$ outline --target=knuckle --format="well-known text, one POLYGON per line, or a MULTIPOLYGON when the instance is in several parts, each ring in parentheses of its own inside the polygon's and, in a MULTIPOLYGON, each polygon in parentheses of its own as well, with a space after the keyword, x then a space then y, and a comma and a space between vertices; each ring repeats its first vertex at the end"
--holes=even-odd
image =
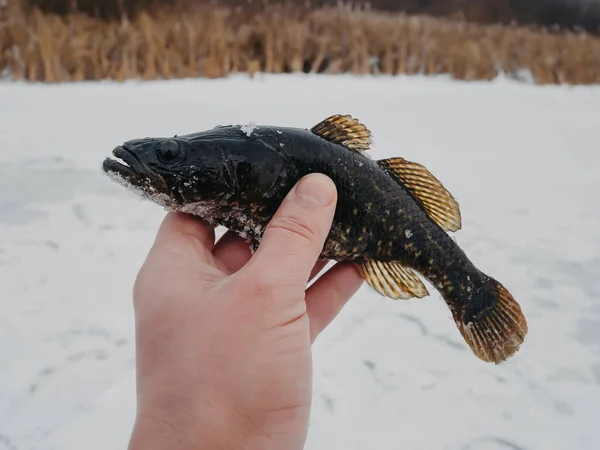
POLYGON ((275 297, 277 289, 278 283, 276 278, 270 274, 266 273, 261 273, 257 275, 253 274, 247 277, 243 277, 239 280, 241 289, 243 289, 247 297, 258 299, 270 299, 275 297))
POLYGON ((272 220, 269 226, 272 230, 282 234, 287 237, 309 244, 313 242, 317 238, 318 230, 310 223, 307 220, 297 216, 291 215, 285 215, 287 216, 276 217, 272 220))

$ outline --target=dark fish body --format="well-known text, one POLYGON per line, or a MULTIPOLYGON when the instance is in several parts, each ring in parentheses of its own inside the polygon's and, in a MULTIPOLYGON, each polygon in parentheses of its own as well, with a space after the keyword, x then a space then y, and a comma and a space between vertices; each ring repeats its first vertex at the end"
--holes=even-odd
MULTIPOLYGON (((248 137, 236 126, 228 126, 180 137, 193 144, 213 140, 225 143, 224 158, 228 160, 229 171, 233 176, 235 189, 221 204, 220 213, 208 220, 248 236, 251 246, 257 248, 264 229, 289 191, 306 174, 317 172, 330 176, 338 188, 338 200, 332 227, 321 254, 322 258, 340 261, 349 259, 359 261, 369 258, 381 261, 401 261, 433 280, 442 279, 445 274, 467 271, 475 279, 478 272, 460 248, 419 206, 411 195, 386 172, 379 164, 362 153, 350 152, 345 147, 322 138, 305 129, 264 126, 254 129, 248 137), (241 214, 231 215, 231 204, 236 205, 241 214)), ((461 277, 448 277, 458 287, 461 277)))
POLYGON ((166 139, 148 138, 129 141, 114 151, 128 166, 109 159, 104 162, 104 170, 128 186, 170 209, 196 215, 215 225, 222 225, 243 236, 254 251, 258 246, 264 230, 287 194, 304 175, 317 172, 329 176, 337 187, 338 199, 333 223, 321 254, 322 258, 338 261, 353 261, 368 284, 383 296, 401 299, 427 296, 428 292, 417 273, 429 281, 441 294, 452 312, 458 328, 477 356, 484 360, 499 363, 517 351, 527 331, 526 321, 518 304, 501 284, 477 269, 447 232, 460 230, 461 220, 458 204, 442 184, 421 165, 399 158, 373 160, 364 153, 370 142, 370 131, 348 116, 335 115, 321 122, 310 130, 275 126, 242 127, 238 126, 220 126, 210 130, 166 139))

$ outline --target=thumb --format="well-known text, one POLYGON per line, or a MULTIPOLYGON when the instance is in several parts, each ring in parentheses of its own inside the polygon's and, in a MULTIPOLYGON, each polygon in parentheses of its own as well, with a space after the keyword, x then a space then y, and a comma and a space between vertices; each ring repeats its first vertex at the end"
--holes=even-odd
POLYGON ((337 198, 336 186, 331 179, 323 174, 314 173, 303 177, 288 194, 266 228, 259 247, 250 262, 249 272, 255 272, 260 277, 264 277, 265 273, 270 273, 269 278, 287 286, 297 284, 305 289, 311 272, 320 254, 332 224, 337 198))

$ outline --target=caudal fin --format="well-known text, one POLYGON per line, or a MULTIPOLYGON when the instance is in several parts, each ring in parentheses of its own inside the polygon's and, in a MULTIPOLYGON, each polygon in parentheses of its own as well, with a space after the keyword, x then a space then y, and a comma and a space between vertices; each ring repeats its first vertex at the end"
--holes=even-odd
POLYGON ((475 354, 484 361, 499 364, 514 355, 523 342, 528 330, 527 322, 519 304, 502 284, 492 278, 486 276, 483 282, 473 289, 470 299, 463 307, 453 308, 453 315, 460 332, 475 354))

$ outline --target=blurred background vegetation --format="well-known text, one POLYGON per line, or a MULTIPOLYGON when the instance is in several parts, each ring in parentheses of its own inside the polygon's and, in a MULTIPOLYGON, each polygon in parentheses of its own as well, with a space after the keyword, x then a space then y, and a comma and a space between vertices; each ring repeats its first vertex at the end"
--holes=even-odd
POLYGON ((351 3, 332 0, 289 1, 283 0, 87 0, 0 0, 0 74, 15 79, 50 82, 96 79, 219 77, 238 72, 294 72, 382 74, 445 74, 464 80, 492 79, 501 74, 538 83, 590 84, 600 82, 600 0, 377 0, 351 3))

